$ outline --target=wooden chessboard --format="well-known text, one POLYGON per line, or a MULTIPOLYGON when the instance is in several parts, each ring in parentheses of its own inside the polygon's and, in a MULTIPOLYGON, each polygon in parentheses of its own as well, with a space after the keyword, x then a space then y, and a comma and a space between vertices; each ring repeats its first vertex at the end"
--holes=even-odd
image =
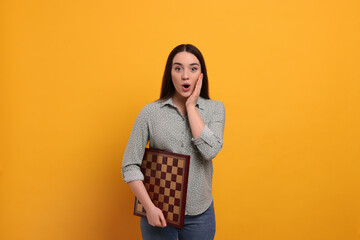
MULTIPOLYGON (((144 155, 141 170, 144 175, 144 184, 147 191, 155 206, 162 210, 167 223, 169 225, 179 228, 183 228, 184 223, 186 199, 187 188, 189 169, 190 156, 158 150, 150 149, 147 148, 144 155)), ((135 198, 134 214, 142 217, 146 217, 146 213, 144 208, 137 198, 135 198)))

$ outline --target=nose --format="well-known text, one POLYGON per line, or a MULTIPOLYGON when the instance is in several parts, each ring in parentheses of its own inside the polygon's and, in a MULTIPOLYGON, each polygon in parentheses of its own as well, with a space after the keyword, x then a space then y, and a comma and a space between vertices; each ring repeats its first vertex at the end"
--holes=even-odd
POLYGON ((188 80, 189 79, 188 75, 188 71, 186 70, 185 69, 182 73, 181 78, 182 76, 182 80, 188 80))

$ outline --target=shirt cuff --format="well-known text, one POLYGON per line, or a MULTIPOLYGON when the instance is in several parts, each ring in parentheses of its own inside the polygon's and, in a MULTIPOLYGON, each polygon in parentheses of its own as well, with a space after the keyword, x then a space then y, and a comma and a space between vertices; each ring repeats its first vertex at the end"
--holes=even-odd
POLYGON ((139 180, 143 181, 144 179, 144 177, 141 171, 139 170, 132 169, 132 170, 125 171, 123 174, 123 178, 126 183, 128 183, 132 181, 139 180))
POLYGON ((209 129, 207 125, 205 125, 199 137, 195 139, 193 138, 191 139, 195 145, 199 145, 204 143, 204 142, 211 146, 212 147, 214 145, 213 140, 213 132, 209 129))

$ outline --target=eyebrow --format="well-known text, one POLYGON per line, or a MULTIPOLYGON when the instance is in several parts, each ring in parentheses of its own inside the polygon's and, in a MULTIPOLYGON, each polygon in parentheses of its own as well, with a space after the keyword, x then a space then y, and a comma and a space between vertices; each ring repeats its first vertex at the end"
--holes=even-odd
MULTIPOLYGON (((174 62, 173 65, 178 65, 182 66, 182 64, 177 62, 174 62)), ((190 66, 196 65, 199 66, 199 64, 197 63, 191 63, 190 66)))

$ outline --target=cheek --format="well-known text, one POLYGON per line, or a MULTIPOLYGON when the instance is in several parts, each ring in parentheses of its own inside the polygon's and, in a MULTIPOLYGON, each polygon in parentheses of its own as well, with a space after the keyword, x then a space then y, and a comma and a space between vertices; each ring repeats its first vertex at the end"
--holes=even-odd
POLYGON ((178 85, 176 80, 173 76, 172 78, 172 83, 174 87, 174 88, 178 88, 178 85))
POLYGON ((180 74, 172 73, 171 74, 172 81, 174 85, 181 80, 178 79, 180 78, 179 75, 180 74))
POLYGON ((196 82, 200 76, 201 72, 198 72, 193 75, 193 80, 196 82))

